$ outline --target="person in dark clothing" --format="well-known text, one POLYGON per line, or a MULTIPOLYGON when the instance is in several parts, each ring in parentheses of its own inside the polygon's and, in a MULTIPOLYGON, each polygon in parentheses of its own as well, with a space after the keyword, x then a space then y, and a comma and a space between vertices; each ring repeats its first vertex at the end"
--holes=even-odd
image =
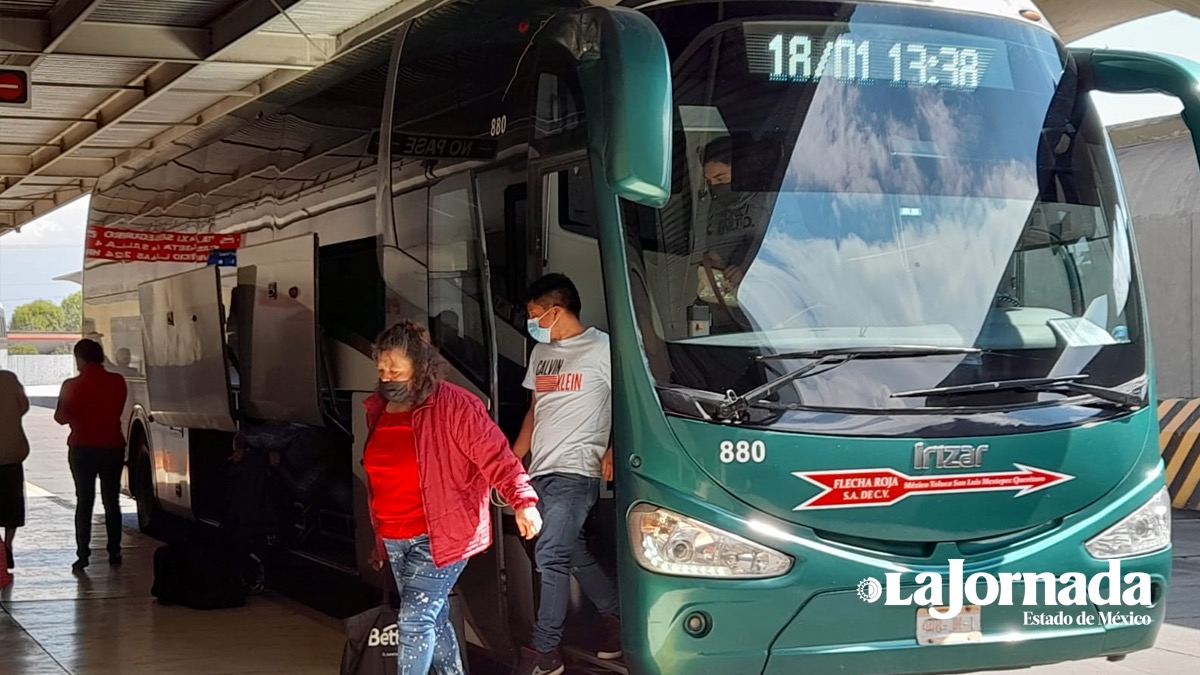
POLYGON ((26 513, 23 462, 29 455, 30 446, 22 426, 22 417, 28 413, 30 405, 21 383, 15 374, 7 370, 0 370, 0 526, 3 530, 6 555, 5 569, 14 569, 13 541, 17 529, 25 525, 26 513))
POLYGON ((75 484, 77 501, 75 521, 77 550, 77 560, 72 566, 76 572, 89 565, 92 518, 98 477, 105 514, 109 563, 115 566, 121 564, 121 515, 119 501, 120 478, 124 463, 126 442, 122 427, 122 419, 127 393, 125 378, 104 368, 105 356, 103 347, 93 340, 83 339, 75 344, 74 353, 79 375, 64 382, 61 388, 54 418, 60 425, 69 425, 71 430, 68 438, 69 464, 75 484))
POLYGON ((132 354, 130 348, 122 347, 117 350, 113 370, 124 377, 135 377, 140 374, 138 370, 132 367, 132 354))
POLYGON ((713 322, 714 332, 735 332, 749 327, 749 322, 740 309, 737 297, 740 286, 758 251, 770 220, 772 204, 762 193, 733 191, 733 142, 729 136, 722 136, 707 144, 702 155, 704 177, 711 200, 704 228, 697 232, 696 252, 698 256, 699 278, 698 299, 718 310, 713 322))
POLYGON ((244 422, 234 438, 231 457, 230 482, 231 496, 229 522, 238 556, 244 564, 243 575, 249 592, 256 595, 265 589, 266 560, 272 540, 280 533, 281 519, 288 498, 281 485, 285 473, 284 458, 289 448, 308 429, 304 425, 273 421, 248 421, 244 422))

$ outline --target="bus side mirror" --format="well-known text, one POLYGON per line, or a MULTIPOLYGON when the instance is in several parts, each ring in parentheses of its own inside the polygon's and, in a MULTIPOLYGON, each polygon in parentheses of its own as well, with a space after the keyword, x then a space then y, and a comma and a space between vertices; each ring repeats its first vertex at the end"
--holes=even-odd
POLYGON ((671 143, 673 118, 670 62, 664 41, 656 26, 642 13, 622 7, 590 7, 564 15, 547 31, 548 37, 566 49, 574 58, 588 111, 590 148, 593 157, 603 159, 606 181, 617 195, 636 203, 657 208, 664 206, 670 198, 671 143))
POLYGON ((1071 52, 1079 66, 1080 78, 1094 90, 1112 93, 1161 93, 1177 97, 1183 104, 1182 119, 1190 130, 1198 161, 1200 161, 1200 64, 1187 58, 1164 54, 1106 50, 1072 49, 1071 52))

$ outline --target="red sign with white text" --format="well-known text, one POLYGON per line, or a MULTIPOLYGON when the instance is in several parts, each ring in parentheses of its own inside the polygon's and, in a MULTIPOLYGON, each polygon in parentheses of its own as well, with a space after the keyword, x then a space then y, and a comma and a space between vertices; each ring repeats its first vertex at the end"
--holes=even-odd
POLYGON ((196 233, 137 230, 89 226, 86 246, 86 258, 131 261, 158 261, 208 263, 211 251, 237 249, 242 245, 242 234, 196 233))
POLYGON ((19 107, 26 108, 31 107, 30 69, 24 67, 6 66, 0 66, 0 107, 19 107))
POLYGON ((803 479, 822 489, 821 493, 797 506, 793 510, 825 508, 847 508, 892 505, 912 495, 967 493, 1013 490, 1015 498, 1071 480, 1074 476, 1020 464, 1014 464, 1018 471, 960 474, 937 476, 910 476, 890 468, 804 472, 793 472, 795 476, 803 479))

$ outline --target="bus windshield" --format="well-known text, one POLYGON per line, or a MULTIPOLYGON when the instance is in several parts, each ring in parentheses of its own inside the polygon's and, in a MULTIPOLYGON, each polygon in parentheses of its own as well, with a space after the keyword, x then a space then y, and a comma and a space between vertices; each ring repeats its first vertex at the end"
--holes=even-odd
POLYGON ((1019 20, 885 5, 820 5, 829 15, 795 16, 795 3, 722 3, 721 15, 688 5, 651 12, 665 35, 673 62, 675 113, 673 197, 660 211, 626 203, 624 218, 643 337, 658 384, 742 393, 805 363, 797 360, 755 358, 783 353, 899 346, 970 348, 905 358, 862 360, 797 380, 773 399, 816 407, 863 409, 993 405, 1053 401, 1062 395, 1020 391, 948 398, 892 396, 898 392, 1009 379, 1077 375, 1088 384, 1119 388, 1141 380, 1146 372, 1140 306, 1130 229, 1103 126, 1088 96, 1078 93, 1073 64, 1052 33, 1019 20))

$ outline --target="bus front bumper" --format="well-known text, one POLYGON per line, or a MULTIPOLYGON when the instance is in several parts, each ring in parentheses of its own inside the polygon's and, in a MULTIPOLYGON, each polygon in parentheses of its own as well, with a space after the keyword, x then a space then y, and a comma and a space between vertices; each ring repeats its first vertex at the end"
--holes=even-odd
MULTIPOLYGON (((1136 606, 986 606, 979 609, 983 635, 961 643, 921 644, 917 638, 917 608, 883 606, 882 600, 870 605, 859 599, 855 590, 820 594, 812 599, 780 635, 771 648, 763 674, 772 675, 839 673, 845 675, 956 673, 1015 668, 1128 653, 1153 646, 1165 615, 1165 603, 1160 599, 1152 607, 1136 606), (1124 622, 1105 625, 1102 612, 1124 616, 1124 622)), ((1154 584, 1161 588, 1161 577, 1154 584)))
MULTIPOLYGON (((1152 647, 1164 619, 1171 557, 1171 548, 1122 562, 1121 573, 1146 572, 1151 578, 1151 605, 1023 605, 1025 590, 1020 581, 1012 585, 1013 606, 992 604, 979 608, 981 634, 962 644, 922 644, 918 637, 918 607, 887 605, 885 597, 869 603, 860 598, 851 578, 858 570, 846 569, 830 590, 813 593, 802 584, 755 589, 755 583, 726 588, 715 582, 690 580, 686 583, 642 572, 633 576, 645 597, 654 598, 645 609, 645 630, 626 633, 626 662, 633 675, 792 675, 796 674, 889 675, 961 673, 1021 668, 1043 664, 1125 654, 1152 647), (706 618, 702 631, 689 633, 688 619, 698 616, 706 618), (1102 613, 1123 616, 1125 622, 1105 624, 1102 613), (1072 617, 1070 625, 1062 625, 1060 617, 1072 617)), ((917 586, 905 583, 900 596, 909 598, 917 586)), ((625 611, 627 624, 641 623, 625 611)), ((1036 596, 1041 603, 1043 590, 1039 585, 1036 596)), ((952 597, 946 585, 942 597, 952 597)))

